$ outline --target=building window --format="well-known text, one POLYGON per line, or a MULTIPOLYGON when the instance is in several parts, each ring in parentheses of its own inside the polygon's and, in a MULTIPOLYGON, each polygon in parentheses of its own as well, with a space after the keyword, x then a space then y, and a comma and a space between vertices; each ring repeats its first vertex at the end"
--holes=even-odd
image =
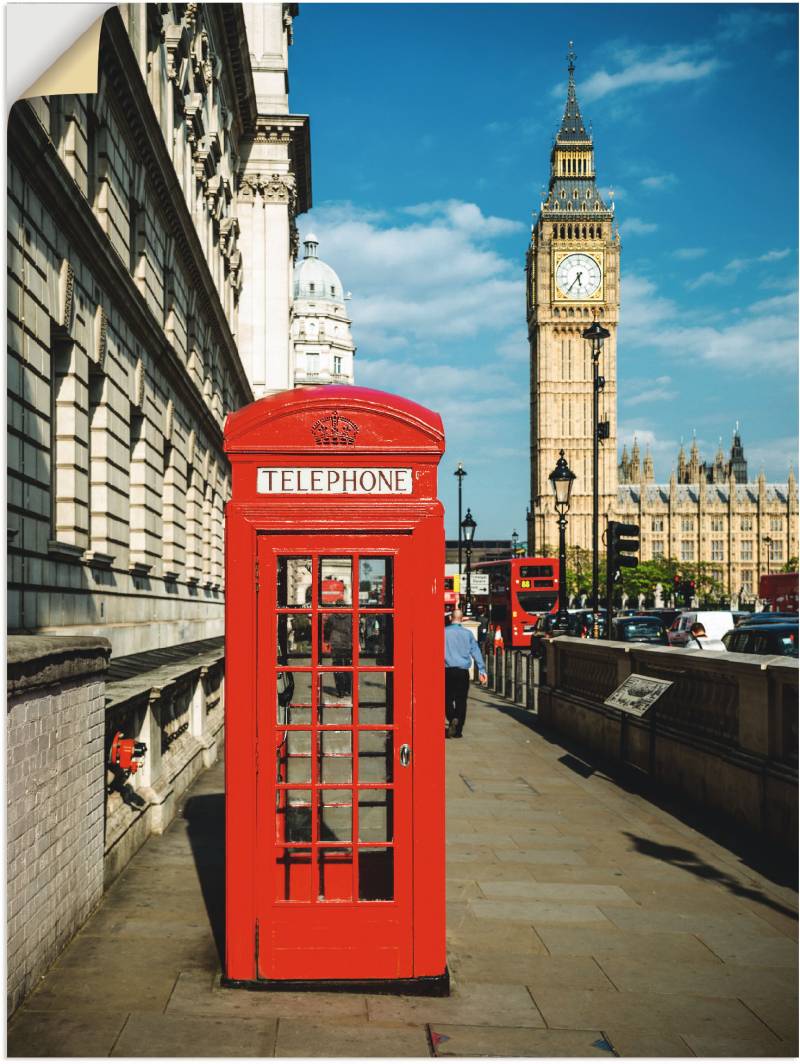
POLYGON ((683 517, 681 520, 681 532, 693 532, 695 527, 693 517, 683 517))
POLYGON ((771 562, 782 561, 783 559, 783 546, 782 542, 775 540, 771 540, 769 543, 769 558, 771 562))
POLYGON ((753 571, 750 569, 746 569, 741 571, 741 577, 742 589, 747 592, 752 593, 753 583, 753 571))
POLYGON ((333 372, 337 375, 341 375, 343 371, 342 366, 342 361, 343 361, 341 356, 333 356, 333 372))
POLYGON ((782 517, 778 516, 774 516, 770 518, 770 527, 771 531, 782 531, 783 527, 783 522, 782 517))
POLYGON ((753 540, 742 540, 740 547, 740 556, 742 561, 752 561, 753 557, 753 540))
POLYGON ((664 517, 653 517, 651 527, 653 532, 664 532, 664 517))
POLYGON ((307 372, 309 376, 317 376, 319 372, 319 352, 307 352, 306 359, 307 372))
POLYGON ((716 569, 712 569, 712 580, 716 583, 720 585, 724 584, 724 575, 723 570, 715 568, 716 569))
POLYGON ((752 531, 753 527, 753 520, 752 516, 743 516, 741 519, 741 531, 752 531))
POLYGON ((725 528, 724 518, 720 516, 716 516, 711 518, 711 522, 710 526, 712 532, 723 532, 725 528))
POLYGON ((664 540, 654 540, 652 543, 652 558, 655 560, 664 558, 664 540))
POLYGON ((685 540, 681 542, 681 561, 694 561, 694 542, 685 540))
POLYGON ((724 540, 712 540, 711 545, 711 561, 720 561, 724 560, 724 540))

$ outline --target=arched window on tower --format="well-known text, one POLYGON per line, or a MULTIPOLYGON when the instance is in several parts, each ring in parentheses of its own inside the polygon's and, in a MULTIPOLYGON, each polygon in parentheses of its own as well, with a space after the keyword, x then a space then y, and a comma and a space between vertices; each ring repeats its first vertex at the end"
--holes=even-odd
POLYGON ((567 227, 567 237, 571 239, 573 234, 572 230, 572 226, 570 223, 567 227))
POLYGON ((602 238, 602 226, 598 226, 597 229, 597 236, 598 238, 602 238))
POLYGON ((554 224, 552 227, 552 236, 555 240, 558 236, 558 226, 554 224))
POLYGON ((594 239, 594 226, 590 224, 589 229, 589 235, 590 239, 594 239))

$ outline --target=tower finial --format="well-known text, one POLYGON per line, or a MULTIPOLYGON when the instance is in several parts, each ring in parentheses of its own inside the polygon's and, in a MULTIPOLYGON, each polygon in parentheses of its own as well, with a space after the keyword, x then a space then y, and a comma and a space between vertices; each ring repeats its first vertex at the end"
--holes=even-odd
POLYGON ((571 39, 568 43, 568 51, 567 55, 568 63, 568 70, 571 77, 574 74, 576 54, 571 39))

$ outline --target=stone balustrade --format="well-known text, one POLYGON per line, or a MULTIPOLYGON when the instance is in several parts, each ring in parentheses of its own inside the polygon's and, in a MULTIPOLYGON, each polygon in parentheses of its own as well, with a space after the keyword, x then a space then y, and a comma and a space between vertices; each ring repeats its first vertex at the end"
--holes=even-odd
POLYGON ((200 771, 216 761, 222 737, 224 709, 224 650, 221 638, 109 662, 110 642, 99 637, 13 636, 8 638, 7 707, 8 1010, 10 1014, 28 994, 98 904, 103 891, 151 834, 162 832, 177 811, 180 797, 200 771), (138 773, 127 775, 109 765, 111 741, 117 731, 147 743, 147 752, 138 773))

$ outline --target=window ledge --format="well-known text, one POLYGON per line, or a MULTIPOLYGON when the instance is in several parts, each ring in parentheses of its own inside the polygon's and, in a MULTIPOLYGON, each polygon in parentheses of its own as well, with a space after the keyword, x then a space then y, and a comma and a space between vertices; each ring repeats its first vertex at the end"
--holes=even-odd
POLYGON ((65 559, 74 560, 82 560, 84 553, 84 548, 73 544, 55 540, 48 540, 48 554, 65 559))
POLYGON ((97 551, 85 551, 82 557, 83 561, 92 568, 110 569, 116 557, 106 553, 97 551))

